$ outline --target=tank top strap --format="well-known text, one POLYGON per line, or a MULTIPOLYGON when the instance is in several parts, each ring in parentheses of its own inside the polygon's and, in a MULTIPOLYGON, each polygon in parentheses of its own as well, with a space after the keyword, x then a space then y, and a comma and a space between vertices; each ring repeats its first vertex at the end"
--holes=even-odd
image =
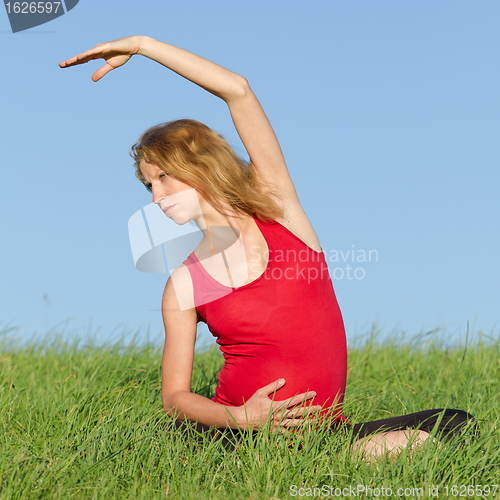
POLYGON ((215 280, 205 269, 197 257, 193 251, 183 263, 187 266, 193 285, 193 295, 195 306, 202 317, 205 318, 205 312, 204 305, 208 303, 221 298, 231 293, 232 289, 223 285, 215 280))
POLYGON ((270 252, 280 250, 293 249, 297 251, 302 251, 311 252, 315 258, 311 260, 320 260, 323 255, 323 251, 318 252, 312 248, 290 230, 279 222, 275 221, 268 223, 262 222, 254 216, 254 219, 260 230, 266 240, 270 252))

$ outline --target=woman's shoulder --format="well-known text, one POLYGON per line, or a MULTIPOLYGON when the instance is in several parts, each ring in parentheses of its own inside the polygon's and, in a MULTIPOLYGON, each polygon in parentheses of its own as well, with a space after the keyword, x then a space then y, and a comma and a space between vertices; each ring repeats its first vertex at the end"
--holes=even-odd
MULTIPOLYGON (((177 310, 184 311, 194 308, 193 287, 192 279, 187 264, 182 264, 172 272, 167 281, 164 292, 163 299, 162 308, 167 307, 168 310, 177 310)), ((191 258, 192 253, 187 259, 191 258)))

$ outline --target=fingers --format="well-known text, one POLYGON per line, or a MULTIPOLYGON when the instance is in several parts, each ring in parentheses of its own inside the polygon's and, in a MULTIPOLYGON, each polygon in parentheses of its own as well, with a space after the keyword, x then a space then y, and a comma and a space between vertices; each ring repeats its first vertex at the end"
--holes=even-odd
POLYGON ((293 408, 283 407, 283 406, 272 412, 273 429, 281 428, 298 427, 307 426, 315 420, 315 416, 323 409, 321 405, 313 405, 305 406, 303 404, 299 407, 293 408))
MULTIPOLYGON (((317 394, 313 391, 308 391, 308 392, 297 395, 292 398, 288 400, 276 401, 276 403, 282 405, 286 404, 286 407, 295 406, 301 403, 306 400, 314 398, 317 394)), ((261 388, 255 392, 264 394, 268 396, 275 392, 279 389, 284 386, 286 382, 285 379, 279 379, 261 388)))
POLYGON ((302 406, 297 408, 291 409, 284 408, 280 411, 273 413, 274 418, 278 420, 285 421, 295 420, 302 421, 315 414, 316 414, 322 410, 322 407, 318 405, 310 406, 302 406))
POLYGON ((285 419, 280 421, 275 424, 275 428, 286 431, 292 429, 304 429, 310 426, 315 422, 312 418, 303 418, 301 419, 285 419))
POLYGON ((315 414, 322 408, 318 408, 318 410, 314 410, 314 413, 310 415, 299 415, 290 416, 288 415, 279 419, 272 421, 271 425, 273 430, 276 431, 283 432, 281 433, 293 432, 293 435, 296 435, 298 431, 302 432, 313 425, 318 425, 317 419, 313 418, 313 414, 315 414))
POLYGON ((86 63, 91 60, 96 58, 100 58, 102 54, 102 49, 97 46, 92 49, 88 50, 69 59, 58 64, 62 68, 73 66, 86 63))
POLYGON ((258 424, 256 428, 264 423, 269 417, 273 430, 307 425, 314 415, 322 410, 322 406, 316 405, 311 405, 312 401, 316 396, 316 392, 310 391, 300 394, 285 400, 277 401, 274 400, 274 393, 283 387, 286 382, 284 379, 279 379, 257 390, 248 402, 247 408, 251 421, 255 420, 253 411, 256 406, 255 412, 261 416, 257 418, 258 424))
POLYGON ((276 401, 275 403, 279 405, 285 406, 287 408, 293 407, 299 405, 300 405, 304 402, 310 399, 314 399, 316 396, 316 392, 314 391, 308 391, 308 392, 297 395, 288 400, 276 401))
POLYGON ((286 409, 282 411, 286 418, 300 418, 307 415, 314 414, 322 410, 322 406, 318 405, 311 405, 309 406, 301 406, 297 408, 291 409, 286 409))
MULTIPOLYGON (((294 408, 295 414, 302 415, 307 412, 316 411, 317 409, 321 410, 321 406, 314 406, 310 405, 306 407, 302 405, 307 401, 316 398, 316 391, 309 391, 298 395, 297 395, 287 400, 275 401, 272 403, 271 408, 276 407, 273 411, 274 414, 287 412, 289 408, 294 408)), ((286 381, 283 379, 279 379, 258 390, 257 392, 269 396, 285 385, 286 381)))
POLYGON ((264 394, 267 396, 271 395, 273 393, 285 385, 285 383, 286 383, 284 379, 278 379, 278 380, 271 383, 259 389, 257 392, 264 394))
POLYGON ((99 80, 114 68, 108 64, 107 64, 100 68, 93 74, 92 79, 95 82, 99 81, 99 80))

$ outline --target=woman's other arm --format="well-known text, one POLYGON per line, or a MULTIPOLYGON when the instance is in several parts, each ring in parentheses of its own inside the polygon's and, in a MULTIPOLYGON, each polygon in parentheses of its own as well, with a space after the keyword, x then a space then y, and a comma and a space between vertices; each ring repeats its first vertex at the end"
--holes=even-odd
POLYGON ((162 360, 162 388, 161 392, 163 405, 167 413, 180 419, 186 418, 203 423, 210 426, 215 425, 222 428, 227 427, 236 427, 235 422, 224 406, 215 403, 207 398, 191 393, 191 383, 196 336, 197 314, 195 307, 187 307, 185 298, 190 293, 182 288, 189 288, 189 282, 186 275, 185 268, 178 268, 168 280, 165 289, 162 302, 162 311, 165 330, 165 342, 162 360))
POLYGON ((304 423, 303 416, 307 413, 321 410, 321 406, 311 406, 307 408, 290 409, 315 396, 313 392, 299 395, 286 401, 272 401, 268 396, 284 385, 284 381, 276 381, 259 390, 241 407, 230 407, 222 405, 200 395, 191 393, 191 382, 196 334, 197 315, 195 307, 187 308, 187 297, 193 293, 188 271, 184 266, 174 271, 167 282, 162 302, 162 310, 165 329, 165 343, 162 361, 162 402, 167 413, 179 419, 188 419, 212 426, 246 429, 256 429, 271 416, 271 428, 274 430, 280 427, 294 427, 304 423))

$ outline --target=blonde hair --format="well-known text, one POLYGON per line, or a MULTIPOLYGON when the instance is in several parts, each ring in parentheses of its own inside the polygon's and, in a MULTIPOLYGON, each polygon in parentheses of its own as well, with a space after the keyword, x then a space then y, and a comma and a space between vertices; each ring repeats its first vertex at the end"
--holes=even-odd
POLYGON ((143 159, 148 163, 152 163, 170 175, 196 189, 214 209, 226 216, 222 202, 227 203, 236 214, 254 215, 261 221, 270 222, 283 217, 283 209, 270 196, 278 197, 271 186, 262 182, 259 178, 253 166, 239 158, 223 137, 202 123, 188 119, 181 119, 152 127, 142 134, 139 140, 132 148, 131 155, 135 159, 136 176, 145 186, 145 180, 140 169, 140 163, 143 159))

